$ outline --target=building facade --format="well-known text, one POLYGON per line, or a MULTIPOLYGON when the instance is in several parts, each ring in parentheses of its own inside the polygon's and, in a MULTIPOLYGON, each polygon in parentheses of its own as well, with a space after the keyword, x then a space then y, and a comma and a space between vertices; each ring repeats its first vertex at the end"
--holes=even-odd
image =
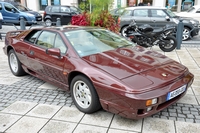
MULTIPOLYGON (((178 12, 187 10, 188 8, 194 5, 200 5, 200 0, 143 0, 143 3, 146 5, 148 5, 149 2, 151 6, 160 6, 165 7, 169 5, 167 4, 170 4, 170 8, 172 8, 172 10, 178 12)), ((140 1, 141 0, 114 0, 114 8, 121 7, 133 6, 137 6, 140 1)))
MULTIPOLYGON (((81 2, 85 2, 87 0, 14 0, 12 1, 20 2, 21 4, 26 6, 32 10, 37 11, 44 11, 45 7, 49 5, 71 5, 78 6, 81 2)), ((190 7, 194 5, 200 5, 200 0, 143 0, 143 2, 146 6, 148 2, 150 5, 155 6, 167 6, 169 2, 170 5, 170 8, 174 9, 172 10, 178 12, 186 10, 190 7)), ((112 8, 123 7, 133 6, 137 6, 137 4, 141 1, 139 0, 113 0, 113 4, 112 8)))

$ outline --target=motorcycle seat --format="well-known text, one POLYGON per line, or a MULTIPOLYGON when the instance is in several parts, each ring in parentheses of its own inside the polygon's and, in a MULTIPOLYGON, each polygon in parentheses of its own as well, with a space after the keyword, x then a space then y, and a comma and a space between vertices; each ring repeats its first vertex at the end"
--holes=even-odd
POLYGON ((163 31, 163 28, 156 28, 158 29, 154 29, 153 32, 154 33, 159 33, 163 31))

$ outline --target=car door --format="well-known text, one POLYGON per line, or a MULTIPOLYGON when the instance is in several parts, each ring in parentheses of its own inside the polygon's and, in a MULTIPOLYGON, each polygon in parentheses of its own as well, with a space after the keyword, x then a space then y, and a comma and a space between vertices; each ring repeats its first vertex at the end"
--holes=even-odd
POLYGON ((61 19, 60 8, 60 6, 52 6, 50 15, 51 15, 52 22, 56 23, 58 17, 59 18, 61 19))
POLYGON ((150 9, 150 25, 156 28, 160 28, 166 26, 168 24, 174 24, 174 22, 166 19, 167 14, 161 9, 150 9))
POLYGON ((139 27, 140 25, 144 24, 149 24, 150 23, 149 12, 148 14, 148 9, 135 9, 133 12, 134 19, 139 27))
POLYGON ((42 31, 35 43, 35 45, 31 46, 30 49, 30 59, 31 69, 36 73, 44 78, 47 78, 52 81, 56 82, 60 82, 65 83, 67 82, 66 75, 67 74, 63 74, 64 69, 64 65, 66 60, 65 56, 64 56, 67 50, 67 48, 64 42, 59 34, 54 32, 46 31, 42 31), (47 54, 47 49, 51 49, 52 48, 59 48, 61 52, 61 56, 60 57, 47 54))
POLYGON ((19 21, 19 13, 16 8, 12 5, 8 3, 4 3, 4 11, 2 12, 3 18, 4 21, 7 22, 18 23, 19 21))
POLYGON ((65 25, 69 24, 70 20, 71 22, 72 14, 70 8, 65 6, 62 6, 60 11, 61 17, 61 25, 65 25))

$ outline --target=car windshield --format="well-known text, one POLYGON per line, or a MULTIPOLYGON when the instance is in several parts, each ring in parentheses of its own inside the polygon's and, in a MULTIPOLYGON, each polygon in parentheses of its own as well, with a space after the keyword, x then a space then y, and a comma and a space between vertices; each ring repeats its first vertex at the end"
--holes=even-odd
POLYGON ((118 48, 131 46, 135 46, 135 44, 120 36, 108 30, 102 29, 89 29, 85 30, 78 30, 65 32, 65 35, 72 45, 79 55, 80 57, 85 56, 103 52, 111 50, 114 50, 118 48))
POLYGON ((124 10, 122 14, 122 16, 132 16, 132 10, 124 10))
POLYGON ((15 5, 15 7, 19 10, 23 12, 25 11, 29 11, 29 9, 21 5, 15 5))
POLYGON ((166 11, 170 17, 177 17, 175 13, 168 9, 166 9, 166 11))
POLYGON ((79 8, 72 6, 70 8, 73 12, 80 13, 81 13, 81 10, 79 8))

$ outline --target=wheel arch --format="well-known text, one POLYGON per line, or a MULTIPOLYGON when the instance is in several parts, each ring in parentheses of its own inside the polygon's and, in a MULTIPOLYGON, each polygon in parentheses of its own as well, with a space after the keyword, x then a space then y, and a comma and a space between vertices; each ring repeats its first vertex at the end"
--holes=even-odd
POLYGON ((7 49, 6 53, 7 51, 7 56, 9 52, 9 51, 13 49, 15 51, 13 48, 14 47, 8 46, 7 49))
POLYGON ((47 15, 46 17, 45 15, 44 21, 48 19, 52 20, 51 16, 47 15))
POLYGON ((90 80, 92 85, 94 86, 92 81, 91 78, 88 77, 89 76, 81 72, 77 71, 74 71, 70 73, 68 77, 69 90, 70 88, 71 83, 73 79, 73 78, 77 76, 77 75, 81 75, 87 77, 85 78, 89 78, 87 79, 90 80))
POLYGON ((120 34, 123 28, 128 26, 130 24, 127 24, 123 25, 120 29, 120 34))

